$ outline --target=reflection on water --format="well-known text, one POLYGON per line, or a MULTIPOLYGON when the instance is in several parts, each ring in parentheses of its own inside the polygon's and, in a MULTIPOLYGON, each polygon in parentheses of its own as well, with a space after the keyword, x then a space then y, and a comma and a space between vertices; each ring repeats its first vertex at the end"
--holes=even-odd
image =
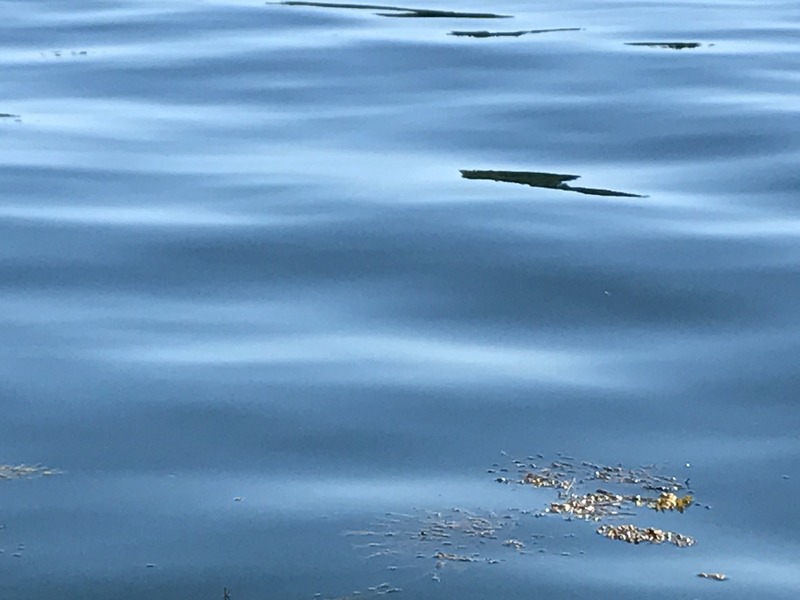
POLYGON ((634 46, 640 46, 658 48, 673 49, 677 50, 698 48, 702 46, 702 43, 690 42, 629 42, 625 45, 634 46))
POLYGON ((479 38, 502 37, 520 37, 524 35, 557 32, 581 31, 581 28, 555 28, 553 29, 525 30, 520 31, 504 32, 476 31, 452 31, 449 35, 455 36, 479 38))
POLYGON ((577 180, 581 176, 538 172, 514 171, 474 170, 461 170, 462 177, 468 179, 478 179, 521 184, 536 187, 567 191, 590 195, 603 196, 643 198, 647 196, 637 194, 615 191, 606 189, 571 186, 564 182, 577 180))
POLYGON ((377 10, 391 11, 374 13, 379 16, 396 17, 437 18, 495 19, 502 18, 510 18, 510 16, 491 13, 447 11, 430 9, 421 9, 391 6, 338 3, 315 2, 291 0, 278 3, 282 5, 348 9, 377 10))

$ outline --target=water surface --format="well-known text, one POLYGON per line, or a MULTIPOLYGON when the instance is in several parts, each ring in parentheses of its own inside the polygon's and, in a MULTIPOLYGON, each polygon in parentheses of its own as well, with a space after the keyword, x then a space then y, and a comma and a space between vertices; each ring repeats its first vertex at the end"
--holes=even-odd
POLYGON ((0 394, 0 463, 41 463, 64 471, 56 477, 0 482, 0 595, 4 598, 220 598, 226 586, 233 599, 339 597, 388 582, 406 597, 796 598, 800 590, 798 528, 792 499, 798 493, 800 232, 797 10, 788 2, 565 2, 542 5, 427 2, 404 11, 369 9, 235 2, 4 2, 0 60, 0 394), (702 509, 638 519, 697 537, 694 548, 628 546, 598 537, 591 524, 548 518, 525 524, 545 551, 522 555, 508 547, 497 565, 446 565, 437 584, 415 548, 403 546, 395 564, 369 558, 344 531, 368 528, 391 512, 414 515, 460 507, 478 513, 542 508, 547 497, 496 483, 487 471, 504 450, 511 456, 567 454, 604 464, 653 464, 690 481, 702 509), (506 19, 460 18, 445 12, 509 15, 506 19), (725 572, 728 582, 700 580, 698 572, 725 572), (526 174, 526 186, 496 174, 526 174))

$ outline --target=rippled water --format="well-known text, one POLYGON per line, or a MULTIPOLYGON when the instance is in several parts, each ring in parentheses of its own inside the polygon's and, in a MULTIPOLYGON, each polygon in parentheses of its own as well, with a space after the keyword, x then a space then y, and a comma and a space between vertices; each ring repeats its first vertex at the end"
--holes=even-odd
POLYGON ((410 598, 796 598, 800 592, 800 529, 795 512, 799 481, 800 221, 800 86, 800 15, 794 2, 613 2, 427 2, 411 8, 510 15, 506 19, 469 18, 239 1, 1 1, 0 73, 0 463, 40 463, 63 470, 61 476, 0 483, 0 598, 221 598, 227 586, 232 599, 338 597, 387 582, 410 598), (496 483, 487 471, 502 451, 517 456, 564 453, 600 463, 655 464, 690 483, 703 506, 681 515, 652 515, 648 524, 678 528, 699 540, 692 549, 630 546, 596 536, 592 525, 549 517, 528 523, 544 552, 497 551, 498 564, 446 565, 437 584, 418 548, 400 548, 395 563, 372 559, 343 531, 366 529, 392 511, 414 523, 421 511, 540 509, 546 497, 496 483), (721 583, 696 578, 698 572, 725 572, 731 580, 721 583))

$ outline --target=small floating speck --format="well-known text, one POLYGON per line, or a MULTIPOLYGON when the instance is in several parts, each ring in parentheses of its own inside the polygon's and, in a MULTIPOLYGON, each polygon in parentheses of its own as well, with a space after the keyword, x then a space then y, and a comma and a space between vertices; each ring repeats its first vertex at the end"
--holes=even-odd
POLYGON ((712 573, 700 572, 697 576, 701 578, 717 581, 725 581, 729 579, 728 576, 722 573, 712 573))

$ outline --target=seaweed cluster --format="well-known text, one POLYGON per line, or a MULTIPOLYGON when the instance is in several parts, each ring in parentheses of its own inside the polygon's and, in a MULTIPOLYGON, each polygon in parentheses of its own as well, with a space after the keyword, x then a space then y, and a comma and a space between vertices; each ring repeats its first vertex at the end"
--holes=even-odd
POLYGON ((546 494, 537 497, 541 507, 531 507, 529 501, 500 511, 455 508, 439 511, 414 510, 409 513, 387 513, 368 529, 344 532, 361 540, 354 545, 368 558, 385 562, 388 569, 394 571, 416 565, 428 564, 426 577, 439 582, 442 570, 461 565, 492 565, 523 555, 559 554, 564 557, 582 553, 579 538, 573 542, 566 539, 577 537, 573 530, 566 530, 555 523, 544 523, 541 519, 557 515, 569 521, 597 522, 596 532, 605 538, 635 544, 665 544, 686 549, 696 542, 688 535, 651 526, 618 522, 624 517, 633 517, 653 511, 682 513, 696 504, 688 482, 663 474, 655 466, 633 468, 601 465, 562 456, 550 463, 539 455, 524 460, 510 459, 506 465, 494 464, 488 471, 498 483, 523 489, 536 487, 546 494))
POLYGON ((671 543, 679 547, 688 547, 694 545, 695 540, 689 536, 652 527, 641 528, 631 524, 615 525, 603 525, 597 529, 597 533, 610 539, 622 541, 633 544, 648 543, 654 544, 671 543))
MULTIPOLYGON (((546 465, 538 465, 531 456, 527 461, 511 459, 519 475, 515 481, 507 477, 496 477, 497 482, 508 484, 514 482, 520 485, 556 489, 559 497, 542 510, 538 515, 557 514, 569 518, 591 521, 602 521, 611 517, 636 516, 636 509, 645 508, 659 512, 674 511, 682 513, 694 504, 694 496, 690 493, 680 496, 679 492, 688 491, 688 480, 681 482, 675 477, 660 475, 653 466, 630 469, 620 466, 605 466, 584 461, 579 463, 570 458, 563 458, 546 465), (595 482, 600 482, 620 488, 614 491, 602 489, 579 493, 579 489, 595 482)), ((694 544, 694 539, 680 533, 665 531, 653 527, 641 528, 631 524, 613 526, 604 524, 597 529, 597 533, 611 539, 637 544, 644 542, 659 543, 669 542, 679 547, 687 547, 694 544)), ((495 464, 489 473, 503 472, 508 473, 509 469, 495 464)))

